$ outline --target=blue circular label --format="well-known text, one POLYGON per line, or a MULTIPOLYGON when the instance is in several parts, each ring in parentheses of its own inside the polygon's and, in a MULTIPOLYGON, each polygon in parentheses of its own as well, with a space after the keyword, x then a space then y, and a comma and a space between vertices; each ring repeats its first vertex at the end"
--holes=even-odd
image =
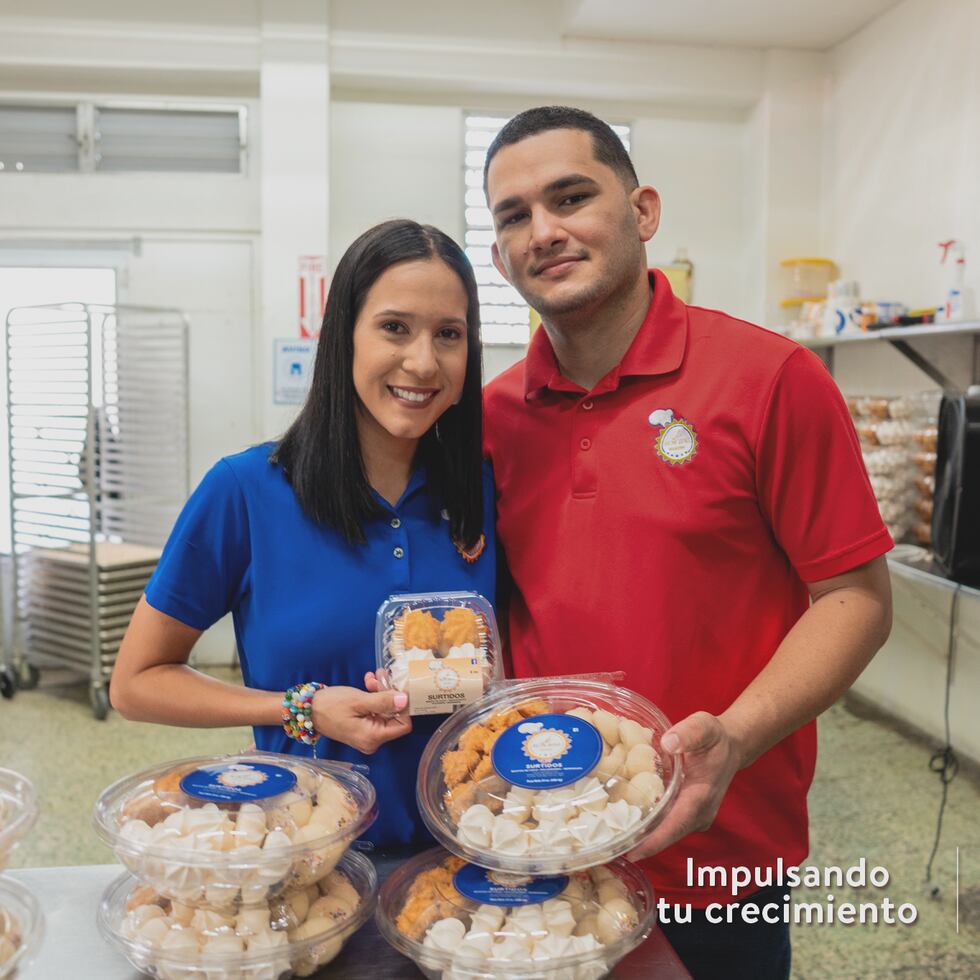
POLYGON ((495 742, 491 755, 493 767, 499 776, 513 785, 531 789, 545 789, 568 785, 589 774, 601 759, 603 743, 601 735, 593 725, 577 717, 560 714, 546 714, 529 717, 505 730, 495 742))
POLYGON ((484 869, 472 864, 466 864, 454 875, 453 885, 461 895, 478 903, 501 906, 519 906, 547 901, 562 893, 568 885, 568 876, 558 876, 536 877, 484 869))
POLYGON ((195 770, 184 776, 180 782, 181 791, 197 799, 214 802, 246 802, 264 799, 282 794, 292 789, 296 783, 296 775, 292 770, 276 765, 243 762, 239 763, 224 763, 195 770))

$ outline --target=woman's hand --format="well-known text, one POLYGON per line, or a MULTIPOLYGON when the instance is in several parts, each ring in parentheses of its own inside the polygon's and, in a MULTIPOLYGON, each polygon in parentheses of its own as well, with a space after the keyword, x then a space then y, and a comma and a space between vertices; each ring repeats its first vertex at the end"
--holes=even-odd
POLYGON ((408 697, 403 692, 391 691, 371 693, 351 687, 338 686, 318 690, 314 695, 312 703, 312 720, 318 734, 346 744, 366 755, 373 754, 382 744, 412 732, 411 718, 403 713, 407 707, 408 697))

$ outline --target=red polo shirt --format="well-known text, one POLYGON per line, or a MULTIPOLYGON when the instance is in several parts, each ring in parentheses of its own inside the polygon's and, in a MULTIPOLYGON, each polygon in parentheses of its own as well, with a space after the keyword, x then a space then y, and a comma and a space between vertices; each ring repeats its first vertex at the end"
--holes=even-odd
MULTIPOLYGON (((487 451, 494 468, 498 498, 497 530, 517 589, 508 610, 512 667, 516 677, 623 669, 626 685, 651 699, 675 722, 698 710, 721 714, 759 673, 809 603, 806 583, 841 574, 885 553, 893 545, 880 517, 845 403, 819 358, 787 338, 719 312, 688 306, 673 296, 665 276, 655 271, 653 300, 647 316, 622 361, 588 393, 561 375, 546 332, 537 330, 525 359, 488 385, 485 398, 487 451)), ((799 864, 808 854, 806 797, 816 761, 815 725, 811 723, 782 741, 735 777, 710 831, 693 834, 644 864, 665 899, 702 906, 731 898, 726 889, 691 890, 684 885, 688 856, 699 866, 799 864)))

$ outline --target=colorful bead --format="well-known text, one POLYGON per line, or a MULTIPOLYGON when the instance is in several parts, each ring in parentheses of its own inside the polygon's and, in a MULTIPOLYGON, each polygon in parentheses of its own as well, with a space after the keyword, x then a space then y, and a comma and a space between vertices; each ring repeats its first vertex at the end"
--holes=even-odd
POLYGON ((319 682, 306 682, 290 688, 285 692, 282 703, 283 728, 289 737, 309 745, 315 745, 318 736, 314 729, 311 713, 313 697, 317 691, 327 686, 319 682))

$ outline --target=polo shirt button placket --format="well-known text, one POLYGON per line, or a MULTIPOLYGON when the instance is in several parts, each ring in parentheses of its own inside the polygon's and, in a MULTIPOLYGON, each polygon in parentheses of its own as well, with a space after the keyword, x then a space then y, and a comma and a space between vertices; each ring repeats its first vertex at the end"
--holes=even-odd
POLYGON ((593 497, 597 490, 597 464, 596 455, 594 451, 598 420, 595 411, 596 403, 594 398, 589 397, 579 402, 578 407, 583 411, 574 413, 571 417, 573 431, 572 454, 571 466, 572 470, 572 497, 583 498, 593 497))

